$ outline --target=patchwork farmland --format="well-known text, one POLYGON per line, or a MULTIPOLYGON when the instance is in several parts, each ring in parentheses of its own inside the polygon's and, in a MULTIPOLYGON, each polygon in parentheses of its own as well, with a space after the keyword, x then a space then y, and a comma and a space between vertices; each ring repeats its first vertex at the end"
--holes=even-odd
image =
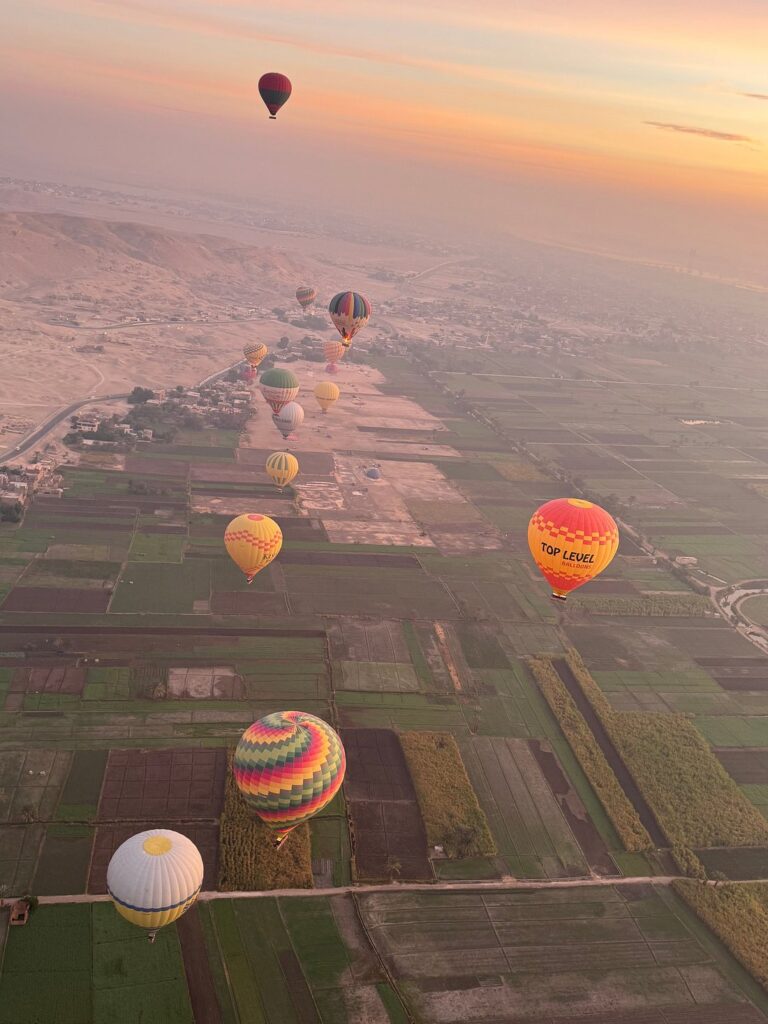
MULTIPOLYGON (((768 816, 766 660, 723 616, 663 554, 694 553, 704 572, 735 580, 746 549, 718 485, 690 464, 704 453, 672 443, 664 420, 629 388, 620 401, 622 424, 605 430, 593 385, 570 389, 553 424, 548 391, 560 384, 519 378, 497 353, 497 379, 443 373, 397 357, 344 367, 347 404, 322 419, 313 409, 295 448, 302 469, 293 487, 275 491, 263 469, 275 441, 270 419, 257 409, 244 437, 148 444, 119 466, 95 453, 64 471, 64 496, 36 498, 22 523, 0 525, 0 884, 8 895, 31 893, 43 899, 25 929, 7 929, 0 909, 0 1024, 17 1024, 22 997, 41 1021, 52 1012, 56 979, 45 971, 31 992, 32 964, 49 961, 63 928, 72 933, 71 950, 56 965, 67 993, 56 1009, 60 1021, 109 1020, 120 1005, 141 1020, 207 1022, 478 1022, 621 1024, 745 1024, 768 1019, 768 998, 743 967, 737 944, 723 945, 668 886, 669 874, 685 873, 667 837, 630 851, 585 762, 529 669, 530 658, 560 658, 575 648, 616 716, 685 714, 707 741, 746 801, 768 816), (349 758, 343 793, 293 841, 316 895, 238 893, 222 881, 222 833, 228 754, 251 721, 290 707, 316 714, 340 730, 349 758), (589 593, 555 609, 527 556, 524 533, 531 510, 566 487, 552 475, 565 465, 595 494, 614 495, 622 515, 662 553, 654 556, 628 531, 615 562, 589 593), (126 837, 157 825, 190 837, 204 856, 204 899, 161 935, 153 951, 103 902, 109 858, 126 837), (400 738, 411 731, 452 736, 491 841, 481 854, 465 856, 426 838, 424 792, 415 789, 400 738), (285 535, 282 555, 248 587, 221 549, 222 529, 234 514, 255 509, 275 517, 285 535), (695 512, 699 493, 712 503, 695 512)), ((713 880, 766 878, 765 847, 732 845, 690 850, 694 862, 713 880)), ((632 797, 639 782, 609 759, 609 768, 632 797)), ((299 374, 311 388, 318 366, 299 363, 299 374)), ((575 703, 589 731, 600 731, 580 701, 575 703)), ((460 819, 451 838, 467 839, 460 819)))

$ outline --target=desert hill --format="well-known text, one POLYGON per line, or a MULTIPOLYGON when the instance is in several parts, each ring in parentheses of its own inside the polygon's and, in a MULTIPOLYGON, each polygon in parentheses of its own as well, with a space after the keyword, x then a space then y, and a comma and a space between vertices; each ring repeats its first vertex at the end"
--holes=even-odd
POLYGON ((51 213, 0 213, 0 415, 17 416, 23 412, 37 422, 48 412, 85 395, 123 391, 138 383, 155 386, 191 383, 237 359, 245 341, 257 337, 272 346, 281 335, 301 333, 271 316, 272 308, 294 309, 296 284, 316 277, 311 267, 295 256, 210 235, 182 233, 139 224, 51 213), (228 322, 253 307, 264 310, 248 322, 228 322), (161 322, 135 322, 140 318, 161 322))
POLYGON ((261 249, 214 236, 177 233, 134 223, 113 222, 56 214, 12 213, 0 215, 0 298, 18 301, 46 299, 53 305, 79 292, 78 301, 98 303, 98 312, 106 315, 110 303, 125 301, 145 310, 157 306, 154 312, 168 312, 169 301, 251 304, 290 298, 303 272, 298 260, 276 250, 261 249))

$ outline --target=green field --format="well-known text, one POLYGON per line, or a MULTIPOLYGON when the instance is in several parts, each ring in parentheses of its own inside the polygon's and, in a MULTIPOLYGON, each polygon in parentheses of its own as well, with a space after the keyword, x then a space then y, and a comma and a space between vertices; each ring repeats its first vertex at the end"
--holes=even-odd
POLYGON ((139 561, 167 563, 168 562, 180 562, 186 543, 186 537, 180 535, 154 534, 144 534, 138 531, 133 537, 128 554, 129 561, 139 561))
MULTIPOLYGON (((208 601, 211 593, 211 567, 206 559, 191 559, 179 564, 168 564, 153 560, 146 564, 133 562, 126 566, 109 608, 111 612, 169 612, 192 613, 195 601, 208 601)), ((163 540, 179 540, 175 537, 164 537, 163 540)))

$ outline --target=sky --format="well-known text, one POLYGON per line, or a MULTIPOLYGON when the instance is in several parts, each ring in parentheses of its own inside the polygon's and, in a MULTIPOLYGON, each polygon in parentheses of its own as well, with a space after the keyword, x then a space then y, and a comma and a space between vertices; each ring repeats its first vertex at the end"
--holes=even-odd
POLYGON ((722 275, 748 279, 750 266, 768 256, 765 221, 768 210, 768 5, 762 0, 409 0, 22 0, 0 0, 3 31, 0 41, 0 173, 145 185, 283 201, 287 198, 420 226, 437 223, 458 236, 507 233, 675 263, 694 258, 722 275), (262 71, 279 70, 293 79, 294 94, 275 123, 268 120, 255 88, 262 71))

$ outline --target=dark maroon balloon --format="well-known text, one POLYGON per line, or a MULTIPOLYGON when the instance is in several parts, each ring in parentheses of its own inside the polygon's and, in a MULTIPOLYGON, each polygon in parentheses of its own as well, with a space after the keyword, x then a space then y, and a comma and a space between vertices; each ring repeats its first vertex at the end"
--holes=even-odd
POLYGON ((278 111, 290 97, 292 90, 291 81, 283 74, 271 72, 261 76, 258 85, 260 95, 270 113, 270 119, 275 119, 278 111))

